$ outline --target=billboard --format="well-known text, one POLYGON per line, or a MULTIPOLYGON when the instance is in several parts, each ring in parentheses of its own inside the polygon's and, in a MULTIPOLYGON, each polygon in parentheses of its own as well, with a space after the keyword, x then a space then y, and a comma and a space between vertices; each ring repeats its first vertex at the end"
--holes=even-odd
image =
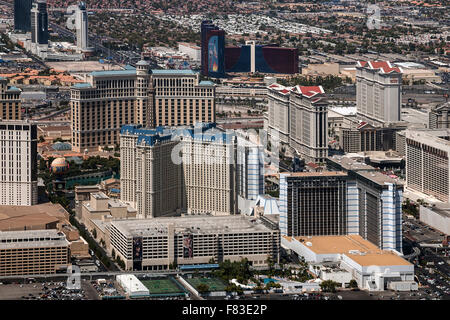
POLYGON ((193 236, 192 234, 188 234, 183 236, 183 258, 193 258, 193 236))
POLYGON ((133 240, 133 270, 142 270, 142 256, 143 258, 142 249, 142 237, 134 237, 133 240))
POLYGON ((218 36, 213 36, 209 39, 208 48, 208 72, 214 72, 214 73, 218 72, 219 68, 219 59, 218 36))
POLYGON ((207 34, 207 66, 206 70, 209 76, 219 78, 225 76, 225 71, 224 48, 224 30, 210 30, 207 34))

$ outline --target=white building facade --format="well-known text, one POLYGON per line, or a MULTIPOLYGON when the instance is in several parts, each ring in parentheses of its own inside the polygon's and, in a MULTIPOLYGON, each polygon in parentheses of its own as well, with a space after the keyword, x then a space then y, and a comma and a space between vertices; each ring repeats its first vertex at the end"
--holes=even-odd
POLYGON ((443 202, 449 202, 450 198, 449 160, 450 144, 448 140, 450 136, 450 129, 436 129, 432 130, 405 130, 406 142, 406 184, 407 188, 435 198, 443 202))
POLYGON ((83 52, 87 50, 89 45, 88 34, 88 16, 85 3, 81 1, 78 5, 78 8, 75 14, 76 32, 76 38, 77 36, 76 42, 78 51, 83 52))
POLYGON ((26 121, 0 121, 0 205, 30 206, 37 204, 38 199, 37 176, 37 126, 26 121))
POLYGON ((282 143, 287 144, 301 156, 305 161, 317 163, 324 162, 328 154, 328 103, 325 97, 322 86, 305 86, 285 87, 276 83, 268 86, 268 135, 278 137, 282 143))
POLYGON ((400 121, 402 72, 401 68, 392 66, 389 61, 358 61, 356 68, 357 114, 365 120, 374 125, 378 125, 387 124, 400 121))

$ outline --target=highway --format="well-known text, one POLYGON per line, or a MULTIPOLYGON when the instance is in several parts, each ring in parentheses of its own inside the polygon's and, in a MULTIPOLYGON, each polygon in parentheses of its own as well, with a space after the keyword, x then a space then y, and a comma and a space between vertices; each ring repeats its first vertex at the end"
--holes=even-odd
MULTIPOLYGON (((89 45, 94 47, 95 50, 103 53, 106 57, 110 57, 117 63, 122 63, 131 64, 131 61, 128 61, 128 57, 115 51, 105 47, 101 44, 101 40, 95 35, 89 34, 89 45)), ((67 37, 71 38, 75 40, 76 36, 73 32, 53 22, 49 22, 49 26, 55 31, 61 35, 67 37)))
MULTIPOLYGON (((90 33, 89 36, 89 44, 94 47, 96 51, 100 51, 102 53, 107 57, 111 57, 114 62, 119 63, 134 65, 138 61, 132 61, 127 55, 105 47, 101 43, 101 39, 97 35, 90 33)), ((48 23, 49 27, 63 36, 71 38, 75 40, 76 36, 73 32, 55 23, 49 21, 48 23)), ((0 1, 0 4, 7 6, 11 9, 11 14, 13 7, 13 3, 6 2, 4 1, 0 1)), ((33 56, 31 57, 34 61, 46 67, 43 61, 40 60, 33 56)), ((151 67, 154 68, 157 64, 151 61, 151 67)))
POLYGON ((50 118, 55 117, 61 114, 68 112, 70 112, 70 108, 63 108, 65 109, 58 110, 55 112, 51 114, 38 119, 33 119, 33 121, 37 121, 38 122, 44 120, 46 120, 50 118))
MULTIPOLYGON (((151 271, 114 271, 98 272, 94 272, 80 273, 81 277, 85 279, 89 277, 89 280, 102 278, 107 277, 111 277, 122 274, 127 273, 133 274, 137 276, 158 277, 169 275, 177 275, 192 274, 197 272, 202 274, 202 271, 182 271, 155 270, 151 271)), ((36 274, 24 275, 4 276, 0 276, 0 281, 5 280, 17 280, 19 279, 24 281, 29 278, 42 279, 54 279, 66 278, 69 274, 61 273, 54 274, 36 274)))

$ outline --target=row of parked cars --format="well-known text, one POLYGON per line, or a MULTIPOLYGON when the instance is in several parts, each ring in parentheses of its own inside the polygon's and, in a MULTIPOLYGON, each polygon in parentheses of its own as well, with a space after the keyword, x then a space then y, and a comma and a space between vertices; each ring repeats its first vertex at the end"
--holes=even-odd
POLYGON ((26 296, 22 296, 22 299, 29 300, 82 300, 86 298, 85 293, 83 289, 72 290, 66 289, 66 282, 45 282, 41 283, 38 283, 33 286, 36 288, 40 286, 42 290, 40 293, 35 295, 31 293, 26 296))

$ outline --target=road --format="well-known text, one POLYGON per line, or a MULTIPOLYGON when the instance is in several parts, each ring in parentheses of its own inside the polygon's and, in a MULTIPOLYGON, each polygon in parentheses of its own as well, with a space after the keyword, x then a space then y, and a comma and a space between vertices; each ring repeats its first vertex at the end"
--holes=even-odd
MULTIPOLYGON (((102 45, 102 41, 100 37, 90 31, 89 36, 89 45, 94 47, 95 51, 100 52, 106 57, 111 57, 114 62, 118 63, 127 64, 135 66, 140 58, 133 58, 129 55, 124 52, 120 52, 106 47, 102 45)), ((49 22, 49 27, 52 27, 54 31, 58 32, 60 35, 71 38, 75 40, 76 36, 73 32, 53 22, 49 22)), ((157 66, 156 62, 152 61, 149 61, 151 68, 156 68, 157 66)))
POLYGON ((33 119, 33 121, 39 121, 46 120, 50 118, 52 118, 64 113, 69 112, 70 112, 70 108, 65 108, 61 110, 59 110, 51 114, 38 119, 33 119))
MULTIPOLYGON (((84 279, 94 280, 96 279, 108 277, 113 277, 120 274, 129 273, 139 276, 147 275, 149 277, 158 277, 172 275, 172 276, 190 274, 198 273, 202 274, 202 271, 181 271, 155 270, 150 271, 115 271, 93 272, 81 273, 81 277, 84 279)), ((24 281, 28 278, 45 279, 66 279, 68 274, 62 273, 57 274, 36 274, 26 275, 4 276, 0 276, 0 281, 14 280, 18 280, 20 282, 24 281)))
MULTIPOLYGON (((95 50, 101 52, 107 57, 112 57, 113 62, 134 65, 137 61, 130 60, 130 59, 126 54, 118 52, 114 50, 107 48, 101 44, 101 38, 91 32, 89 35, 89 42, 90 46, 93 46, 95 50)), ((53 22, 48 22, 49 27, 63 36, 71 38, 75 40, 76 36, 73 32, 53 22)), ((11 9, 11 14, 13 11, 13 3, 6 2, 4 1, 0 1, 0 4, 7 6, 11 9)), ((31 56, 32 59, 43 66, 46 67, 45 63, 33 56, 31 56)), ((151 66, 153 69, 156 65, 156 63, 152 61, 151 66)))

